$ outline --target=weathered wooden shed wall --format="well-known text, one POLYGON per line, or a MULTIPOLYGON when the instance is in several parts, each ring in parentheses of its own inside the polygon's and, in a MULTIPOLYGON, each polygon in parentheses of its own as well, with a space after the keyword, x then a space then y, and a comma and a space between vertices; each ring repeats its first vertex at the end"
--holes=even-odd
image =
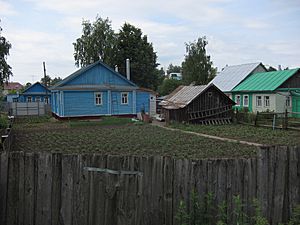
POLYGON ((271 147, 259 150, 258 157, 246 159, 207 159, 199 160, 175 159, 160 156, 148 157, 118 156, 90 154, 75 155, 67 154, 4 152, 0 154, 0 225, 21 224, 60 224, 69 225, 73 224, 138 225, 149 225, 154 224, 177 225, 178 223, 175 219, 180 200, 186 202, 188 210, 192 209, 190 202, 192 190, 196 190, 202 200, 207 192, 214 192, 213 206, 225 201, 227 206, 228 224, 233 224, 236 219, 232 212, 234 207, 233 196, 239 195, 245 204, 243 208, 245 212, 253 213, 253 209, 250 205, 254 198, 258 199, 262 207, 263 215, 267 217, 272 225, 282 221, 286 222, 290 216, 293 207, 300 203, 300 148, 271 147), (106 168, 119 171, 140 171, 142 175, 137 174, 127 175, 122 174, 116 175, 94 171, 89 171, 84 167, 106 168))

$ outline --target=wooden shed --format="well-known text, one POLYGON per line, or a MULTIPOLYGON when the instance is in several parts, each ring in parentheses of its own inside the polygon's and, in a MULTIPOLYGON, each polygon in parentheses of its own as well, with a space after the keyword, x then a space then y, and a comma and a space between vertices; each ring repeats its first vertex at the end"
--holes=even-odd
POLYGON ((169 95, 160 103, 163 109, 163 112, 167 123, 171 121, 194 123, 207 124, 221 124, 230 123, 232 119, 232 106, 236 104, 225 94, 213 84, 208 85, 192 86, 180 86, 169 95))

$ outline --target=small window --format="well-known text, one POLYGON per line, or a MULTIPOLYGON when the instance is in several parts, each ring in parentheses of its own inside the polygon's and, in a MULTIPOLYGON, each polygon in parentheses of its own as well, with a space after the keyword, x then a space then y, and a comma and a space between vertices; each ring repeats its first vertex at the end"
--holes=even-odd
POLYGON ((41 97, 39 96, 36 97, 36 102, 40 102, 41 101, 41 97))
POLYGON ((270 105, 270 97, 268 96, 264 96, 264 105, 265 107, 269 107, 270 105))
POLYGON ((13 102, 18 102, 18 98, 13 98, 13 102))
POLYGON ((212 92, 208 92, 208 97, 212 97, 212 92))
POLYGON ((27 102, 32 102, 32 97, 30 96, 27 97, 27 102))
POLYGON ((262 97, 260 96, 256 96, 256 105, 257 107, 261 107, 262 105, 262 97))
POLYGON ((238 95, 236 97, 236 106, 240 106, 241 101, 241 97, 242 96, 238 95))
POLYGON ((99 93, 95 93, 95 105, 102 105, 102 93, 98 92, 99 93))
POLYGON ((248 107, 249 105, 249 96, 248 95, 244 95, 243 104, 244 107, 248 107))
POLYGON ((128 93, 127 92, 125 93, 121 93, 121 104, 128 104, 128 93))
POLYGON ((286 98, 286 105, 287 107, 291 107, 291 98, 292 97, 288 96, 286 98))
POLYGON ((44 102, 45 104, 49 104, 49 98, 48 97, 44 97, 44 102))

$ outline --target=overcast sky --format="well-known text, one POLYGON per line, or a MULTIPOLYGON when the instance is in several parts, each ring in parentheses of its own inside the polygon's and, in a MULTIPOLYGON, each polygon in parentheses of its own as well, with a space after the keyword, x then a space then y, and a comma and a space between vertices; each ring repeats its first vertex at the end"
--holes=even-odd
POLYGON ((220 69, 227 64, 232 65, 253 62, 262 62, 276 67, 280 64, 285 67, 300 67, 300 0, 253 0, 249 1, 237 0, 153 0, 149 1, 137 0, 20 0, 0 0, 0 17, 3 30, 2 34, 11 42, 12 46, 8 60, 13 69, 12 81, 18 81, 22 83, 39 81, 43 75, 42 61, 46 61, 47 73, 52 77, 59 76, 63 78, 75 71, 72 43, 81 35, 82 28, 81 24, 83 19, 94 20, 97 15, 103 18, 108 17, 112 22, 113 30, 118 31, 125 21, 142 29, 143 33, 147 35, 149 41, 153 43, 154 48, 158 56, 158 62, 166 68, 170 63, 180 65, 184 57, 185 51, 184 43, 196 40, 198 37, 207 36, 208 42, 207 50, 215 66, 220 69))

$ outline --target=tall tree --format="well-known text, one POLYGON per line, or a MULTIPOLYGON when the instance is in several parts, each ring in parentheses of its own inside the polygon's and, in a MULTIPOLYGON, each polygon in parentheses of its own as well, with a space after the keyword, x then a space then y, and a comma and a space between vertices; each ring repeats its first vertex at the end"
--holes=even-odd
POLYGON ((158 88, 158 92, 160 96, 168 95, 169 94, 173 91, 179 86, 182 85, 182 81, 181 80, 169 79, 165 79, 162 83, 158 88))
POLYGON ((167 70, 167 74, 174 73, 181 73, 182 68, 180 67, 182 66, 173 65, 172 63, 170 64, 169 65, 167 70))
POLYGON ((146 35, 143 35, 141 29, 135 27, 135 26, 125 23, 121 28, 120 32, 117 36, 116 49, 116 63, 119 67, 119 72, 125 76, 126 75, 125 60, 129 57, 131 64, 130 69, 131 76, 131 80, 139 86, 149 88, 156 89, 158 85, 157 79, 159 74, 156 68, 158 65, 156 61, 157 57, 152 45, 152 43, 149 43, 146 35))
POLYGON ((100 57, 102 61, 111 66, 113 66, 114 62, 114 54, 115 38, 115 34, 111 26, 111 22, 108 18, 104 19, 97 16, 96 21, 92 23, 88 20, 83 20, 82 24, 83 28, 82 29, 82 33, 81 37, 77 39, 75 43, 73 43, 74 49, 74 53, 75 65, 79 67, 83 67, 97 61, 100 57))
POLYGON ((52 86, 58 83, 58 82, 62 81, 62 78, 60 77, 54 77, 56 78, 52 79, 50 85, 52 86))
POLYGON ((206 50, 205 48, 208 43, 205 37, 201 37, 203 38, 198 38, 198 40, 193 42, 187 43, 186 44, 186 49, 187 49, 184 62, 182 64, 182 74, 184 83, 189 84, 193 82, 197 85, 201 85, 206 84, 216 75, 216 70, 213 66, 213 64, 210 58, 211 57, 206 54, 206 50))
POLYGON ((47 76, 41 78, 40 83, 41 83, 46 86, 49 87, 51 83, 51 79, 52 80, 50 76, 49 75, 45 75, 47 76))
MULTIPOLYGON (((3 82, 10 80, 9 79, 9 77, 13 75, 11 70, 11 66, 7 63, 7 57, 11 48, 11 44, 7 41, 5 37, 3 37, 1 33, 2 31, 1 25, 0 27, 0 83, 2 86, 3 82)), ((1 19, 0 21, 1 23, 1 19)))

